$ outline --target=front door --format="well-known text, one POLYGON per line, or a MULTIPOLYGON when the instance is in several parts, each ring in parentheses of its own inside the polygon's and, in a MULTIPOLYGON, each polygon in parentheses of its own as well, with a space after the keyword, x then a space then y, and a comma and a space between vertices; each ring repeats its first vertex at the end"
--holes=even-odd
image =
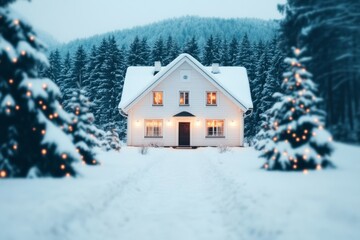
POLYGON ((188 122, 179 122, 179 146, 190 146, 190 123, 188 122))

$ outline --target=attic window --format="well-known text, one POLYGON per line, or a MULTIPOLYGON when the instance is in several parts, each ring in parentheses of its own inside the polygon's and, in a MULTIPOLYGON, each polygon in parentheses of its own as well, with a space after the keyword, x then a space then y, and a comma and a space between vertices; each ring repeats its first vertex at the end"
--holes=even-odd
POLYGON ((217 92, 207 92, 206 95, 206 105, 209 106, 216 106, 217 104, 217 92))
POLYGON ((153 106, 162 106, 163 104, 163 92, 161 91, 154 91, 153 94, 153 106))

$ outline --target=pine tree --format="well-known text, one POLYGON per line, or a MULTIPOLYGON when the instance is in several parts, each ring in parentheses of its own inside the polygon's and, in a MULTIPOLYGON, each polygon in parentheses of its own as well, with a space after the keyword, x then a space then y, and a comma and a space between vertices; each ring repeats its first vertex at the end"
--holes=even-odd
POLYGON ((279 93, 275 94, 277 101, 271 109, 267 111, 268 120, 266 128, 258 134, 263 138, 257 143, 256 148, 262 152, 261 157, 265 158, 266 162, 263 167, 270 170, 297 170, 318 169, 331 166, 330 157, 332 150, 332 138, 330 134, 324 127, 325 113, 317 108, 321 100, 315 95, 317 87, 311 79, 312 75, 305 68, 304 64, 311 59, 303 56, 304 50, 297 49, 293 48, 294 54, 294 58, 286 58, 285 61, 289 66, 289 71, 284 74, 284 80, 282 85, 284 93, 279 93))
POLYGON ((72 131, 73 141, 80 155, 83 162, 89 165, 95 165, 99 163, 96 159, 96 155, 93 148, 100 145, 93 132, 97 132, 96 127, 93 125, 94 121, 94 115, 90 111, 91 103, 86 96, 86 91, 80 88, 73 92, 72 97, 69 103, 69 107, 72 111, 73 115, 73 120, 72 131))
POLYGON ((260 129, 261 128, 260 123, 261 115, 263 112, 260 108, 263 90, 267 75, 267 73, 270 67, 270 61, 269 52, 267 46, 265 46, 260 42, 258 45, 257 55, 261 55, 257 62, 256 66, 255 79, 250 81, 251 92, 254 108, 253 114, 251 116, 248 120, 250 123, 248 127, 249 129, 248 136, 251 137, 255 136, 260 129))
POLYGON ((213 63, 220 63, 221 59, 221 52, 222 42, 220 36, 216 36, 214 39, 214 56, 213 63))
POLYGON ((178 42, 173 41, 172 47, 169 52, 169 63, 178 57, 180 53, 180 49, 178 44, 176 43, 178 42))
POLYGON ((162 38, 163 37, 159 37, 155 42, 151 52, 151 56, 152 62, 159 61, 160 61, 162 64, 165 58, 165 51, 164 42, 162 38))
POLYGON ((239 52, 237 59, 236 65, 245 67, 247 70, 251 69, 252 61, 252 53, 251 44, 250 42, 247 34, 245 34, 240 45, 239 52))
POLYGON ((93 104, 92 108, 93 110, 92 111, 95 117, 95 121, 96 125, 100 127, 99 120, 100 122, 100 114, 102 110, 103 106, 99 102, 102 97, 102 92, 99 91, 99 88, 103 79, 104 79, 104 66, 107 53, 108 49, 108 43, 106 39, 104 38, 101 42, 97 50, 96 58, 90 61, 94 61, 93 66, 95 66, 91 71, 89 79, 90 84, 89 91, 89 98, 90 100, 93 104))
POLYGON ((190 54, 193 57, 199 61, 200 61, 200 52, 197 41, 195 37, 193 37, 188 41, 187 41, 184 47, 184 48, 183 52, 186 53, 190 54))
POLYGON ((229 47, 228 43, 226 39, 225 38, 222 45, 221 54, 221 58, 220 62, 222 66, 231 66, 229 52, 229 47))
POLYGON ((112 131, 107 131, 106 136, 106 140, 108 144, 108 149, 106 150, 110 150, 112 149, 118 151, 120 151, 121 147, 119 137, 116 131, 114 130, 110 130, 112 131))
POLYGON ((128 66, 141 66, 144 60, 142 58, 142 48, 140 40, 138 36, 136 36, 134 40, 131 44, 129 48, 128 57, 127 62, 128 66))
POLYGON ((98 49, 97 48, 95 45, 93 45, 90 51, 90 53, 85 68, 86 69, 83 75, 84 76, 82 80, 82 88, 85 89, 86 93, 90 97, 92 98, 92 96, 96 95, 96 92, 90 92, 91 88, 92 74, 93 70, 96 68, 97 60, 98 49))
POLYGON ((42 44, 37 40, 34 30, 26 22, 16 18, 16 16, 8 6, 11 1, 0 1, 0 27, 1 31, 0 44, 0 128, 0 177, 52 176, 56 177, 75 176, 76 173, 71 164, 80 160, 71 139, 59 127, 69 122, 69 115, 63 111, 57 99, 60 95, 59 89, 51 79, 39 78, 38 65, 48 65, 42 44))
POLYGON ((80 45, 77 49, 74 57, 72 66, 69 77, 65 79, 64 85, 63 105, 65 110, 69 110, 69 102, 72 96, 72 92, 77 88, 77 83, 83 84, 82 83, 82 82, 84 78, 85 70, 86 72, 87 57, 86 53, 82 45, 80 45))
POLYGON ((214 39, 212 35, 209 35, 211 36, 207 39, 206 44, 204 48, 204 52, 202 62, 202 64, 206 66, 211 66, 213 62, 214 64, 215 55, 214 50, 215 48, 214 43, 214 39))
POLYGON ((239 53, 239 45, 238 40, 234 37, 233 37, 229 45, 229 60, 230 66, 236 66, 239 53))
POLYGON ((148 66, 152 64, 153 64, 150 58, 151 52, 151 51, 150 47, 147 41, 147 38, 144 37, 141 41, 140 48, 140 57, 141 61, 137 64, 140 65, 144 66, 148 66))
MULTIPOLYGON (((166 42, 164 52, 164 58, 163 63, 165 66, 167 65, 176 58, 178 54, 178 52, 175 54, 171 51, 179 51, 173 48, 175 48, 175 44, 171 35, 169 35, 166 42), (173 55, 175 55, 175 57, 174 59, 173 55)), ((176 47, 177 49, 177 46, 176 47)))
MULTIPOLYGON (((64 93, 66 86, 66 80, 71 77, 70 76, 72 67, 72 60, 69 52, 68 51, 62 63, 62 68, 60 74, 59 87, 61 92, 64 93)), ((62 96, 63 98, 63 95, 62 96)))
POLYGON ((60 84, 61 78, 62 61, 60 53, 58 49, 54 50, 56 51, 51 51, 49 57, 49 62, 50 66, 46 68, 45 69, 43 76, 47 78, 51 79, 58 85, 60 84))

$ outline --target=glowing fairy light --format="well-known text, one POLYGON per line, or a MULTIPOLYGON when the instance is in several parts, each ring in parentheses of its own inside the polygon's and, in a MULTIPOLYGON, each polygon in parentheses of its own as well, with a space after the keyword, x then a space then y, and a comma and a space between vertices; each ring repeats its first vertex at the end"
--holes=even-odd
POLYGON ((65 165, 63 164, 61 164, 60 167, 61 170, 64 170, 65 169, 65 165))
POLYGON ((14 82, 14 80, 13 79, 9 79, 9 84, 13 84, 14 82))
POLYGON ((14 19, 13 22, 15 25, 19 25, 20 21, 18 19, 14 19))
POLYGON ((41 151, 42 155, 46 155, 47 154, 47 150, 46 149, 42 149, 41 151))
POLYGON ((67 154, 64 153, 61 155, 62 159, 67 159, 68 155, 67 157, 67 154))
POLYGON ((0 178, 4 178, 8 175, 7 174, 5 170, 1 170, 0 173, 0 178))

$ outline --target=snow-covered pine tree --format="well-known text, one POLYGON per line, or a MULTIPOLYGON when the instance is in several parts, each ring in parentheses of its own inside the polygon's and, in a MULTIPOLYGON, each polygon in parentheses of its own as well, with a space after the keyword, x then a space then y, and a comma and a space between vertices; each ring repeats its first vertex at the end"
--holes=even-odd
POLYGON ((86 96, 85 90, 80 88, 80 87, 73 92, 71 100, 70 98, 69 107, 73 114, 73 119, 72 130, 71 134, 73 137, 73 141, 80 155, 83 162, 89 165, 95 165, 99 163, 96 158, 96 155, 94 151, 94 147, 101 145, 96 138, 94 133, 98 133, 96 128, 94 125, 94 115, 90 112, 91 104, 92 104, 86 96))
POLYGON ((106 150, 110 150, 112 149, 118 151, 120 151, 121 147, 119 137, 116 131, 114 129, 110 131, 107 131, 106 134, 106 140, 108 144, 108 149, 106 150))
POLYGON ((97 46, 97 51, 95 59, 92 59, 91 62, 94 61, 91 65, 95 66, 91 71, 89 80, 90 84, 88 95, 90 100, 94 105, 92 107, 92 111, 95 117, 95 122, 97 126, 100 126, 100 114, 102 110, 103 106, 99 103, 101 96, 102 98, 102 93, 99 91, 99 87, 101 84, 102 79, 104 79, 104 72, 103 74, 105 60, 108 49, 108 41, 104 38, 101 42, 99 46, 98 48, 97 46))
POLYGON ((70 73, 70 77, 65 78, 64 86, 63 99, 63 103, 64 109, 68 111, 70 110, 69 106, 69 102, 72 96, 72 92, 77 88, 77 83, 82 83, 83 81, 86 69, 87 59, 87 55, 82 45, 80 45, 77 49, 74 57, 72 67, 70 73))
POLYGON ((69 114, 63 111, 57 99, 60 95, 59 89, 54 82, 46 78, 38 78, 38 65, 49 65, 42 47, 30 25, 19 19, 16 15, 8 6, 11 1, 2 0, 0 4, 0 100, 0 177, 52 176, 56 177, 75 176, 76 173, 72 166, 73 162, 80 161, 80 157, 70 139, 62 130, 60 126, 71 121, 69 114))
POLYGON ((234 37, 233 37, 229 45, 229 60, 230 66, 236 66, 239 52, 239 44, 238 40, 234 37))
MULTIPOLYGON (((72 65, 72 60, 69 52, 67 52, 61 66, 62 66, 62 68, 60 73, 60 77, 58 86, 59 86, 61 92, 64 93, 66 85, 66 80, 70 77, 72 65)), ((63 102, 63 99, 60 101, 63 102)))
POLYGON ((221 59, 221 53, 222 41, 219 35, 218 34, 215 38, 214 36, 214 49, 213 54, 214 52, 214 58, 213 63, 220 63, 221 59))
POLYGON ((211 66, 214 61, 215 58, 214 53, 214 48, 215 50, 214 43, 214 39, 212 35, 210 35, 210 36, 207 40, 205 45, 203 53, 202 64, 206 66, 211 66))
POLYGON ((172 56, 171 52, 173 49, 174 45, 174 41, 171 35, 169 35, 166 42, 164 52, 163 66, 164 64, 165 66, 169 64, 172 60, 174 60, 174 58, 172 58, 172 56))
POLYGON ((221 57, 220 64, 223 66, 231 66, 229 52, 229 47, 228 43, 226 39, 224 39, 221 50, 221 57))
POLYGON ((155 42, 151 52, 151 59, 153 64, 156 61, 161 61, 159 62, 163 63, 165 56, 164 42, 162 37, 159 37, 155 42))
POLYGON ((240 45, 239 54, 237 57, 237 63, 236 65, 245 67, 248 70, 250 70, 252 66, 252 53, 251 44, 250 42, 247 34, 245 34, 240 45))
POLYGON ((54 50, 56 51, 51 51, 49 57, 49 62, 50 66, 46 68, 44 73, 43 76, 44 77, 51 79, 52 79, 58 86, 61 80, 61 78, 62 61, 60 53, 58 49, 54 50))
POLYGON ((200 52, 197 41, 194 35, 190 40, 187 41, 184 47, 183 52, 186 53, 190 54, 191 56, 200 61, 200 52))
POLYGON ((138 36, 136 36, 134 40, 130 45, 128 54, 127 63, 128 66, 137 66, 142 65, 143 59, 141 58, 142 56, 142 51, 141 42, 138 36))
POLYGON ((265 158, 266 162, 263 167, 270 170, 296 170, 319 169, 326 167, 331 166, 330 157, 333 148, 332 143, 332 136, 325 128, 324 124, 325 118, 325 113, 318 109, 318 105, 322 100, 315 95, 317 91, 317 87, 311 79, 312 74, 307 71, 304 64, 311 59, 303 56, 305 49, 299 49, 293 48, 294 54, 294 58, 286 58, 285 61, 289 66, 289 71, 284 74, 284 80, 282 84, 284 93, 276 93, 277 102, 274 105, 267 113, 269 117, 266 131, 259 134, 264 138, 257 143, 256 148, 262 152, 261 157, 265 158))
POLYGON ((82 88, 85 89, 86 93, 90 99, 94 94, 95 96, 96 92, 94 93, 90 92, 91 88, 92 73, 95 68, 96 68, 97 60, 98 49, 97 48, 94 44, 91 48, 85 68, 86 69, 83 75, 82 84, 82 88))
POLYGON ((141 61, 137 64, 144 66, 148 66, 153 64, 153 63, 150 58, 151 52, 151 50, 146 37, 143 37, 140 44, 140 57, 141 61))

